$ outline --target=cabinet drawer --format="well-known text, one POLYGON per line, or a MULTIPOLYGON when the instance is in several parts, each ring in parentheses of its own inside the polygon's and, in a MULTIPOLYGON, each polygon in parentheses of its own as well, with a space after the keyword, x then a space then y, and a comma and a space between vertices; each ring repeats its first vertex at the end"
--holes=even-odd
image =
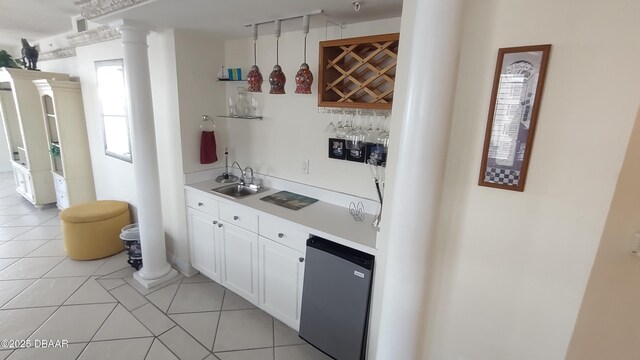
POLYGON ((63 192, 57 191, 56 192, 56 199, 58 207, 62 209, 65 209, 69 207, 69 200, 67 194, 63 192))
POLYGON ((296 250, 302 253, 305 253, 306 247, 306 241, 309 237, 309 234, 293 224, 275 217, 265 216, 261 216, 259 224, 260 226, 260 235, 286 246, 296 250))
POLYGON ((67 193, 67 187, 66 182, 64 178, 56 175, 53 175, 53 178, 56 191, 57 192, 67 193))
POLYGON ((231 224, 233 224, 240 227, 258 234, 258 215, 250 210, 244 207, 223 203, 219 203, 220 213, 220 219, 231 224))
POLYGON ((218 216, 218 201, 212 199, 207 197, 190 191, 186 191, 185 194, 186 201, 186 205, 191 208, 201 211, 210 215, 217 218, 218 216))

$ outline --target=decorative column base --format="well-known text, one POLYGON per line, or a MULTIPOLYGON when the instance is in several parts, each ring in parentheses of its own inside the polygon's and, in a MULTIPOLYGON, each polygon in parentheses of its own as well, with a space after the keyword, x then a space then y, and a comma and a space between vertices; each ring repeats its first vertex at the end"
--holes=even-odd
POLYGON ((140 275, 140 271, 136 271, 133 275, 133 278, 146 288, 149 289, 155 286, 162 284, 171 280, 178 275, 175 269, 171 268, 169 272, 165 275, 158 278, 152 279, 148 279, 144 278, 140 275))

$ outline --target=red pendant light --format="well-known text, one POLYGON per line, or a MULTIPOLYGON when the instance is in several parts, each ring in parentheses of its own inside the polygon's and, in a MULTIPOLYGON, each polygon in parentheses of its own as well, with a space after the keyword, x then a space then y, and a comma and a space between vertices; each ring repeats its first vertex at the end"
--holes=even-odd
POLYGON ((258 34, 258 24, 252 24, 253 37, 254 43, 254 64, 247 75, 247 90, 250 92, 262 92, 263 77, 258 66, 257 67, 256 45, 258 34))
POLYGON ((269 77, 269 81, 271 88, 269 94, 285 94, 285 89, 286 77, 282 69, 279 65, 279 39, 281 32, 281 25, 280 20, 275 20, 276 50, 276 64, 273 69, 269 77))
POLYGON ((313 75, 309 68, 308 64, 306 62, 306 47, 307 35, 309 31, 309 15, 303 15, 303 31, 305 35, 304 40, 304 61, 301 65, 300 68, 295 77, 296 87, 295 93, 300 94, 311 94, 311 88, 313 81, 313 75))

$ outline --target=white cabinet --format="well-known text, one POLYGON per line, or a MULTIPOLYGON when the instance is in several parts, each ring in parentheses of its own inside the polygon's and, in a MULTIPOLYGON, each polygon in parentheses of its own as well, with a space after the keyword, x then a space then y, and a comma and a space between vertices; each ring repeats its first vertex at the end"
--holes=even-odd
POLYGON ((187 220, 190 254, 191 266, 216 282, 221 282, 220 269, 221 271, 219 252, 219 235, 218 219, 210 215, 194 209, 188 208, 187 211, 188 222, 187 220))
POLYGON ((234 225, 222 222, 220 237, 222 264, 222 280, 221 284, 256 305, 258 305, 258 235, 234 225))
POLYGON ((14 171, 16 179, 22 179, 26 184, 17 184, 17 191, 36 206, 56 202, 56 197, 52 176, 48 142, 40 102, 40 95, 33 81, 39 79, 50 79, 69 80, 68 75, 63 74, 15 69, 0 68, 0 117, 2 117, 14 171), (28 176, 23 175, 26 171, 28 176))
POLYGON ((259 307, 295 330, 299 329, 300 314, 304 273, 304 254, 295 250, 260 236, 259 241, 259 268, 260 278, 259 307))
POLYGON ((191 266, 213 280, 267 312, 292 328, 297 330, 299 326, 304 270, 304 259, 308 234, 296 224, 276 217, 258 213, 251 208, 222 200, 218 201, 211 195, 203 192, 186 190, 185 197, 187 206, 188 230, 191 266))
POLYGON ((40 95, 43 123, 46 131, 48 148, 50 155, 49 160, 55 187, 56 197, 58 207, 63 209, 76 204, 92 201, 96 199, 92 169, 80 86, 78 82, 44 79, 33 81, 38 90, 40 95))

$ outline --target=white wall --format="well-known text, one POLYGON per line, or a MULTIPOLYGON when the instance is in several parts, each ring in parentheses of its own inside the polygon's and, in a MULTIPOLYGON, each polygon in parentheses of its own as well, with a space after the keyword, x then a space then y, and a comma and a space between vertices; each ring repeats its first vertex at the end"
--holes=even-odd
MULTIPOLYGON (((12 171, 12 167, 10 159, 13 157, 9 149, 6 133, 4 126, 0 126, 0 172, 5 172, 12 171)), ((0 114, 0 121, 2 120, 2 116, 0 114)))
MULTIPOLYGON (((264 120, 222 119, 218 122, 225 122, 229 130, 229 144, 231 161, 236 160, 243 166, 250 166, 258 172, 332 190, 348 193, 371 199, 377 198, 369 169, 365 164, 329 159, 327 145, 330 134, 323 131, 332 119, 330 115, 317 113, 318 41, 340 38, 335 28, 329 28, 329 37, 325 39, 325 29, 311 29, 307 39, 307 62, 315 77, 311 95, 295 95, 295 75, 303 60, 303 35, 301 31, 283 33, 280 39, 279 54, 280 64, 287 78, 286 95, 270 95, 268 79, 276 60, 276 42, 271 24, 259 27, 257 61, 264 79, 262 95, 256 95, 264 104, 264 120), (301 172, 302 159, 310 159, 310 172, 307 176, 301 172)), ((225 41, 225 67, 242 67, 244 78, 253 62, 253 42, 251 38, 225 41)), ((350 37, 399 32, 400 18, 396 18, 345 26, 343 37, 350 37)), ((226 82, 227 96, 235 96, 237 86, 246 86, 246 83, 226 82)), ((222 83, 217 86, 226 86, 222 83)))
POLYGON ((539 1, 533 3, 521 0, 467 1, 463 43, 447 166, 435 265, 436 281, 432 289, 433 299, 426 321, 430 334, 426 342, 430 359, 504 360, 564 359, 601 236, 637 109, 640 79, 637 61, 640 56, 640 44, 631 34, 640 34, 640 2, 620 0, 605 3, 597 0, 539 1), (521 193, 476 186, 478 176, 491 88, 498 48, 543 43, 553 44, 525 192, 521 193))
POLYGON ((118 59, 123 58, 123 51, 120 39, 107 42, 99 43, 77 48, 77 57, 76 57, 78 72, 82 88, 84 106, 91 156, 97 199, 108 199, 126 201, 135 207, 137 199, 133 173, 133 168, 131 163, 105 155, 100 102, 98 97, 95 70, 95 61, 118 59))

